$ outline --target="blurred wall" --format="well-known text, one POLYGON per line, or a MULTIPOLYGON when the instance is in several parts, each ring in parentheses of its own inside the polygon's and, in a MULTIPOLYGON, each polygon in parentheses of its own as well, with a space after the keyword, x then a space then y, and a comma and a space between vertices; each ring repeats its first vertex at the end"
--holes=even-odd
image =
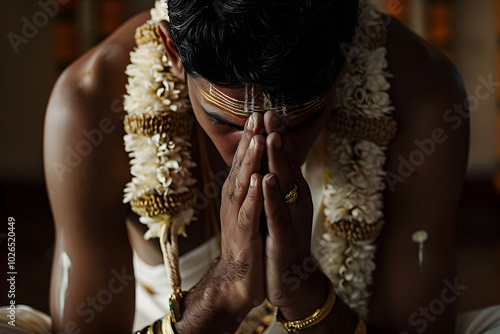
MULTIPOLYGON (((59 73, 58 65, 54 59, 54 31, 56 23, 56 19, 47 13, 42 4, 54 3, 61 4, 68 2, 68 0, 9 0, 0 2, 0 31, 2 36, 0 47, 0 182, 43 182, 42 147, 43 121, 45 110, 52 88, 59 73), (26 22, 35 23, 35 31, 25 28, 24 35, 30 38, 23 39, 23 32, 26 22)), ((124 19, 152 6, 154 0, 126 0, 124 19)), ((49 6, 49 14, 55 6, 49 6)), ((82 2, 87 0, 69 0, 82 2)), ((59 14, 56 10, 55 15, 59 14)))
POLYGON ((0 47, 0 179, 9 180, 38 181, 43 177, 42 168, 42 128, 45 106, 53 84, 58 74, 53 61, 53 31, 54 19, 48 19, 45 26, 38 28, 38 32, 31 31, 33 37, 26 42, 13 47, 8 38, 10 32, 22 36, 23 20, 31 21, 34 14, 41 10, 37 1, 0 1, 0 29, 2 37, 0 47))
POLYGON ((468 176, 489 176, 494 174, 500 160, 499 152, 500 138, 499 87, 493 87, 499 81, 498 74, 498 69, 500 57, 500 47, 499 0, 483 0, 479 1, 463 0, 374 0, 373 2, 383 11, 396 15, 411 29, 425 39, 430 40, 434 46, 445 51, 457 67, 462 77, 471 104, 471 138, 468 171, 468 176), (486 86, 484 82, 492 82, 486 86))
POLYGON ((499 116, 498 99, 496 92, 483 99, 484 89, 477 90, 483 83, 483 79, 489 81, 498 82, 498 67, 497 56, 499 48, 499 34, 497 30, 498 10, 498 0, 483 0, 479 1, 461 0, 454 0, 454 49, 453 54, 455 62, 461 73, 468 93, 470 97, 471 111, 471 144, 469 166, 469 174, 482 174, 489 173, 494 170, 497 162, 495 155, 498 134, 499 130, 497 120, 499 116))

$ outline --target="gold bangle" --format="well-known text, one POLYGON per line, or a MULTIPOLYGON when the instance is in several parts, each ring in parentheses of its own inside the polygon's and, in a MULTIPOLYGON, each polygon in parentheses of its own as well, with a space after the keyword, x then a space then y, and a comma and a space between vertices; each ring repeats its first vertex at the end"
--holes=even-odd
POLYGON ((177 287, 173 293, 169 296, 170 321, 173 323, 180 321, 182 315, 181 312, 181 304, 184 296, 184 292, 182 291, 180 287, 177 287))
POLYGON ((290 333, 310 327, 312 327, 326 318, 332 310, 336 300, 336 296, 334 288, 332 283, 328 278, 329 287, 329 291, 328 296, 326 300, 323 305, 319 308, 310 316, 302 320, 298 320, 290 321, 285 320, 279 309, 276 316, 276 322, 279 324, 290 333))
POLYGON ((151 324, 148 328, 147 333, 148 334, 154 334, 153 324, 152 326, 151 324))
POLYGON ((163 318, 161 330, 162 328, 162 334, 175 334, 172 323, 170 313, 167 313, 166 317, 164 319, 163 318))
POLYGON ((367 329, 366 325, 364 321, 358 313, 358 322, 356 327, 354 331, 354 334, 365 334, 367 333, 367 329))

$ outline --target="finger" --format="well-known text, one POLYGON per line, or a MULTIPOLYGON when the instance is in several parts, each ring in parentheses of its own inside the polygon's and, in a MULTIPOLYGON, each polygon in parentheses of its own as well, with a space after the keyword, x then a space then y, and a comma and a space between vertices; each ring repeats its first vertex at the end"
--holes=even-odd
MULTIPOLYGON (((266 131, 270 134, 274 132, 280 135, 284 157, 283 162, 288 162, 291 172, 294 177, 295 181, 301 178, 302 174, 294 151, 292 147, 289 139, 289 135, 287 131, 286 126, 288 119, 282 118, 277 114, 275 110, 270 110, 264 115, 264 119, 263 121, 266 131)), ((282 189, 283 191, 287 191, 286 189, 282 189)))
MULTIPOLYGON (((226 182, 227 193, 230 197, 231 203, 239 202, 243 201, 242 194, 244 195, 248 187, 249 179, 252 172, 247 172, 247 176, 237 179, 246 157, 254 135, 259 132, 263 125, 262 122, 262 116, 257 113, 253 113, 248 119, 245 125, 245 129, 234 156, 228 178, 226 182)), ((261 148, 258 146, 252 146, 252 149, 256 147, 261 148)), ((258 144, 256 141, 254 144, 258 144)))
POLYGON ((261 236, 259 228, 261 214, 263 206, 262 183, 262 176, 258 173, 251 174, 249 189, 240 209, 238 216, 238 230, 243 237, 241 241, 248 243, 249 238, 257 238, 261 236))
POLYGON ((284 150, 281 136, 278 132, 273 132, 268 136, 266 140, 269 172, 276 175, 279 189, 282 196, 284 196, 290 192, 294 188, 296 181, 284 150))
POLYGON ((283 118, 280 117, 277 112, 273 109, 267 111, 264 115, 263 119, 264 127, 267 133, 269 134, 273 132, 283 133, 286 129, 287 123, 288 123, 288 119, 283 117, 283 118))
POLYGON ((269 237, 274 240, 278 240, 292 233, 292 228, 290 221, 289 211, 284 202, 277 183, 277 177, 273 174, 267 174, 263 179, 262 185, 264 202, 264 209, 266 216, 269 233, 269 237))
POLYGON ((265 145, 264 138, 260 135, 254 135, 251 140, 243 161, 240 166, 238 173, 234 178, 233 187, 229 193, 229 197, 232 204, 241 203, 245 199, 251 180, 251 175, 260 171, 263 156, 265 149, 265 145))
POLYGON ((264 126, 272 132, 268 137, 266 142, 267 148, 267 154, 269 171, 277 176, 283 202, 285 203, 285 197, 293 191, 297 185, 297 198, 287 205, 292 222, 299 225, 292 226, 294 230, 299 231, 307 226, 301 223, 302 219, 298 217, 308 217, 312 209, 312 201, 310 191, 306 181, 303 176, 295 153, 292 147, 287 130, 286 131, 285 121, 278 116, 274 110, 270 110, 264 116, 264 126), (281 150, 279 143, 281 139, 281 150))
POLYGON ((242 163, 251 140, 254 135, 259 132, 259 128, 263 127, 263 123, 262 116, 258 113, 253 113, 247 120, 244 128, 244 132, 241 138, 234 156, 231 167, 231 171, 236 175, 242 163))

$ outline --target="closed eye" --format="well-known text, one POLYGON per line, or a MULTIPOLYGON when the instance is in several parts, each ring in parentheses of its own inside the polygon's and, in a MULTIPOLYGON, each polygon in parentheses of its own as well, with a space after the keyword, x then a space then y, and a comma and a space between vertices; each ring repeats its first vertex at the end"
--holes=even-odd
MULTIPOLYGON (((215 114, 209 112, 202 108, 202 109, 214 125, 222 127, 229 127, 238 131, 244 131, 244 127, 230 122, 222 118, 215 114)), ((324 111, 314 113, 311 117, 310 117, 296 126, 287 130, 288 134, 294 132, 305 127, 317 119, 322 116, 324 111)))
POLYGON ((232 128, 239 131, 244 131, 244 126, 240 126, 230 122, 222 118, 221 118, 214 114, 207 112, 204 108, 203 110, 206 114, 212 123, 217 126, 228 127, 232 128))

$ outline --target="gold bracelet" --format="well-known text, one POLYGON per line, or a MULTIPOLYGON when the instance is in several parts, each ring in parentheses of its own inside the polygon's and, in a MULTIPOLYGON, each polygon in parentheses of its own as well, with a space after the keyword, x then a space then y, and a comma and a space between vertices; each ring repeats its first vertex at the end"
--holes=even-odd
POLYGON ((174 292, 170 295, 169 300, 170 317, 170 321, 173 323, 180 321, 182 315, 181 312, 181 304, 184 296, 184 292, 182 291, 180 287, 177 287, 174 292))
POLYGON ((290 333, 310 327, 312 327, 326 318, 332 310, 336 300, 336 296, 332 282, 328 278, 329 288, 329 293, 327 298, 323 305, 318 309, 310 316, 302 320, 298 320, 290 321, 285 320, 279 309, 278 310, 276 318, 276 322, 279 324, 290 333))
POLYGON ((172 323, 170 313, 167 313, 166 317, 164 319, 163 318, 161 330, 162 328, 162 334, 175 334, 172 323))
POLYGON ((367 329, 366 325, 364 321, 358 313, 358 322, 356 327, 354 331, 354 334, 365 334, 367 333, 367 329))

